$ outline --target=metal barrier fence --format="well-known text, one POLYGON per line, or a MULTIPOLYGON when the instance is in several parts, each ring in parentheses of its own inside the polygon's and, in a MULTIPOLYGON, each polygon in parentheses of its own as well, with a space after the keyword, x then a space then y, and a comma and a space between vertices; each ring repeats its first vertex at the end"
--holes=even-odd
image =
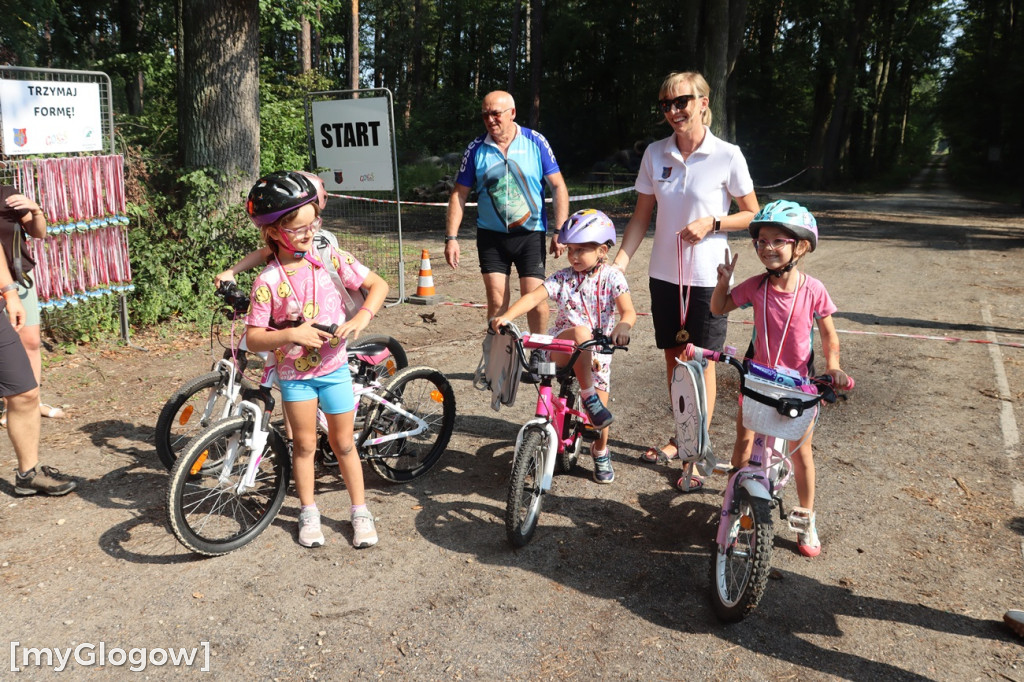
POLYGON ((333 194, 323 213, 324 227, 335 234, 342 249, 351 253, 359 260, 389 282, 391 289, 391 303, 396 304, 405 300, 405 259, 403 254, 401 212, 398 204, 399 194, 397 159, 395 152, 395 127, 391 92, 385 88, 312 92, 307 94, 305 105, 308 143, 312 169, 318 168, 315 152, 312 112, 312 102, 377 97, 387 97, 389 135, 391 141, 394 191, 360 191, 356 200, 333 194))

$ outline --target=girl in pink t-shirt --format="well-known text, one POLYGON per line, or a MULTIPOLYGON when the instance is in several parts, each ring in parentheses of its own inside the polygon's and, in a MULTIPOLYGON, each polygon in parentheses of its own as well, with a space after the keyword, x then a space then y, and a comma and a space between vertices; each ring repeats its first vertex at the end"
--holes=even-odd
POLYGON ((274 351, 285 414, 293 432, 293 478, 300 505, 298 543, 309 548, 325 544, 314 498, 314 455, 316 447, 316 413, 318 405, 326 415, 330 442, 351 499, 354 547, 370 547, 378 541, 372 514, 366 509, 361 462, 355 449, 353 429, 355 403, 344 340, 359 337, 387 296, 388 283, 345 252, 331 249, 331 264, 321 263, 314 247, 314 236, 321 224, 316 186, 304 175, 292 171, 274 172, 258 180, 249 194, 246 210, 274 254, 253 284, 250 309, 246 317, 246 342, 250 352, 274 351), (364 306, 350 319, 346 319, 342 298, 329 276, 327 268, 334 267, 347 288, 368 288, 364 306), (334 335, 311 326, 315 323, 323 326, 339 325, 334 335))
MULTIPOLYGON (((754 310, 754 362, 771 367, 795 370, 806 377, 811 370, 814 325, 818 328, 827 371, 839 386, 848 385, 848 378, 840 368, 838 338, 831 318, 836 308, 821 282, 799 271, 797 266, 801 257, 816 248, 818 233, 815 217, 805 208, 791 201, 776 201, 765 206, 750 222, 749 227, 757 254, 767 272, 744 281, 730 291, 729 286, 738 256, 718 266, 718 282, 712 295, 710 307, 713 314, 727 313, 737 308, 751 306, 754 310)), ((800 506, 813 510, 815 491, 815 472, 812 454, 812 424, 792 458, 800 506)), ((753 433, 742 425, 742 402, 737 421, 737 436, 732 459, 732 467, 744 467, 751 455, 753 433)), ((807 531, 799 534, 798 547, 802 555, 813 557, 821 553, 813 511, 807 531)))

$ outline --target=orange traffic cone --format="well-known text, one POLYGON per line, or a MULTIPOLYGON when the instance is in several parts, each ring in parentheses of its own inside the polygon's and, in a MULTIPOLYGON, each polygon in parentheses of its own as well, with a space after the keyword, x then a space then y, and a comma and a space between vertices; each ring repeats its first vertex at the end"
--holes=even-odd
POLYGON ((441 298, 435 291, 433 280, 431 267, 428 250, 424 249, 421 255, 421 261, 416 294, 408 298, 409 302, 422 305, 433 304, 441 298))

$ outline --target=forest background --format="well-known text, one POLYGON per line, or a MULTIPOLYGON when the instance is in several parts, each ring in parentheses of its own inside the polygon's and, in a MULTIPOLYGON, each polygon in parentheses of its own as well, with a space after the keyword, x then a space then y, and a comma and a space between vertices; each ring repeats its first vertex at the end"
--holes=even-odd
MULTIPOLYGON (((1024 128, 1017 123, 1024 106, 1024 18, 1019 0, 407 0, 87 0, 0 0, 0 65, 106 71, 113 83, 117 153, 125 154, 132 219, 129 235, 136 290, 128 300, 135 325, 206 320, 212 301, 211 278, 257 242, 240 209, 244 193, 262 171, 309 167, 303 104, 307 92, 365 87, 389 88, 394 95, 400 184, 406 201, 413 187, 433 184, 456 169, 437 162, 480 134, 479 101, 491 89, 507 89, 517 97, 518 123, 541 130, 550 140, 574 194, 584 193, 599 173, 613 173, 630 184, 644 145, 670 133, 656 107, 657 86, 670 71, 700 70, 710 82, 714 133, 740 145, 759 187, 790 179, 783 189, 891 189, 905 182, 934 152, 949 152, 950 177, 959 187, 1007 201, 1024 202, 1024 128)), ((69 313, 47 313, 44 331, 55 341, 80 342, 117 331, 115 301, 105 301, 69 313)), ((629 193, 605 200, 609 209, 628 210, 634 197, 629 193)))

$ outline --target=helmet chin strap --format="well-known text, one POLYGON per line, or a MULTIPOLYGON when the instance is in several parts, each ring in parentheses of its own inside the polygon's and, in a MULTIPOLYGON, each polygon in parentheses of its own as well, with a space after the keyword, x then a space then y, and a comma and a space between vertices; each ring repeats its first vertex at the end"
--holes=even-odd
POLYGON ((799 259, 795 257, 785 266, 778 269, 774 269, 766 268, 767 272, 773 277, 780 278, 786 273, 793 269, 796 266, 799 259))
POLYGON ((313 258, 310 251, 302 251, 296 248, 287 234, 282 230, 278 230, 280 239, 286 248, 293 253, 293 257, 300 260, 303 259, 309 260, 312 264, 319 264, 313 258))

